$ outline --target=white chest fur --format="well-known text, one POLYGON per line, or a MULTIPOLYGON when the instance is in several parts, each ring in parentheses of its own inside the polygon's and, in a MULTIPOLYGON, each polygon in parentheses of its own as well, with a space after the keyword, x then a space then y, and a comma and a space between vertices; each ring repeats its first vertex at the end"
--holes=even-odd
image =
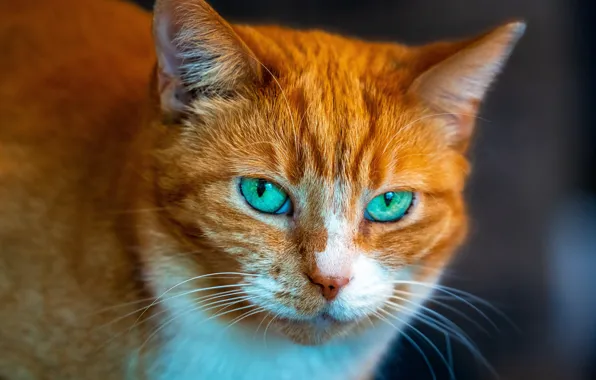
POLYGON ((359 379, 370 373, 371 369, 380 359, 395 335, 395 331, 385 326, 369 330, 362 335, 339 340, 320 346, 300 346, 270 332, 264 340, 263 325, 258 333, 234 327, 228 328, 220 322, 213 320, 197 323, 196 314, 191 318, 183 318, 171 326, 168 343, 163 347, 159 359, 151 371, 150 378, 157 380, 193 380, 197 379, 242 380, 274 379, 279 380, 298 380, 316 378, 339 380, 359 379))

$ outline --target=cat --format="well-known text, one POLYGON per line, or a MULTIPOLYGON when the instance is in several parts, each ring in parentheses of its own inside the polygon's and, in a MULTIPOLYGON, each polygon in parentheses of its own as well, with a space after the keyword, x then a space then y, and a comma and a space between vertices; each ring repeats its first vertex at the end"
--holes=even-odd
POLYGON ((106 0, 0 1, 0 273, 0 379, 370 379, 392 343, 432 293, 446 264, 466 237, 467 219, 462 193, 470 166, 466 154, 481 101, 525 29, 524 22, 510 22, 471 39, 409 47, 393 43, 369 42, 319 31, 229 24, 202 0, 158 0, 152 16, 126 2, 106 0))

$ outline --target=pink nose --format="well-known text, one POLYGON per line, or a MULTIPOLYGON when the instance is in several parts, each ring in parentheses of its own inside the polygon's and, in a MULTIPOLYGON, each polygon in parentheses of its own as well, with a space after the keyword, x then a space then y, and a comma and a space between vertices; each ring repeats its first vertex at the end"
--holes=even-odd
POLYGON ((318 286, 321 290, 323 297, 329 301, 334 300, 337 296, 342 288, 346 286, 351 280, 347 277, 332 277, 321 275, 317 270, 313 274, 307 275, 310 281, 314 284, 318 286))

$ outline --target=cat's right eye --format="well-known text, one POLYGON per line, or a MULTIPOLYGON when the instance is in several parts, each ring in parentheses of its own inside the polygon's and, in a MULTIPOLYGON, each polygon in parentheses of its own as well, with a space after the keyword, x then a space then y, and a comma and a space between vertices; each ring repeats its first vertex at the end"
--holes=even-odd
POLYGON ((240 180, 239 188, 240 192, 248 204, 253 208, 258 211, 269 214, 289 214, 292 210, 292 204, 289 196, 280 186, 264 179, 258 178, 243 177, 240 180))

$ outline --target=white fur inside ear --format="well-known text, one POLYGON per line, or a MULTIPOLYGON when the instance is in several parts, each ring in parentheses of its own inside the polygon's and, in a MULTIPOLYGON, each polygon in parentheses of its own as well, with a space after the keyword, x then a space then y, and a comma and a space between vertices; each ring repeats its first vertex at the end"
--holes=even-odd
POLYGON ((525 30, 525 24, 518 22, 505 25, 468 45, 448 58, 432 67, 417 78, 413 83, 408 91, 423 101, 436 114, 450 116, 442 118, 447 121, 444 125, 447 139, 455 144, 470 137, 478 105, 484 97, 489 87, 498 75, 510 54, 515 44, 525 30))
POLYGON ((154 35, 155 39, 158 64, 157 77, 157 81, 160 97, 160 102, 163 110, 170 114, 178 114, 188 111, 187 97, 187 86, 184 82, 180 69, 183 63, 179 48, 176 44, 176 32, 174 29, 171 15, 167 12, 156 13, 154 24, 154 35))
POLYGON ((174 44, 174 39, 175 37, 172 30, 171 19, 170 21, 171 16, 166 13, 157 15, 156 16, 154 33, 157 46, 159 67, 164 74, 172 77, 176 77, 179 75, 178 68, 180 64, 180 58, 178 54, 176 46, 174 44))
POLYGON ((162 108, 167 111, 189 111, 189 103, 194 97, 190 94, 200 94, 204 98, 222 97, 227 98, 232 93, 237 93, 243 88, 255 82, 260 76, 260 68, 254 65, 254 55, 230 26, 205 1, 158 0, 155 7, 153 28, 158 62, 158 81, 162 108))

